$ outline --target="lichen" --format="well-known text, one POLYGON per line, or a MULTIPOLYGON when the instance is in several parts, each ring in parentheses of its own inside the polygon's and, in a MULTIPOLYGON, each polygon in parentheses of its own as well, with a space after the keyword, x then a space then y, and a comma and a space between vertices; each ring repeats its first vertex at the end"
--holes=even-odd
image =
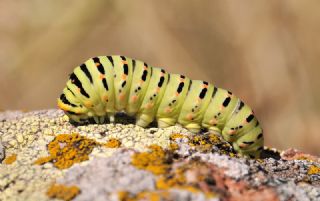
POLYGON ((115 138, 110 138, 104 145, 105 147, 110 148, 119 148, 121 145, 121 141, 115 138))
POLYGON ((189 141, 189 145, 194 146, 198 146, 211 147, 211 146, 216 144, 221 143, 221 141, 217 135, 213 134, 207 134, 203 135, 193 135, 188 137, 189 141))
POLYGON ((179 145, 177 143, 171 142, 169 145, 170 152, 171 151, 175 151, 179 149, 179 145))
POLYGON ((170 140, 175 140, 181 138, 187 138, 187 136, 183 134, 178 133, 174 133, 170 135, 170 140))
POLYGON ((316 174, 320 174, 320 167, 314 166, 316 165, 311 165, 308 170, 308 174, 311 175, 316 174))
POLYGON ((154 174, 158 175, 166 173, 170 167, 170 162, 171 164, 172 160, 170 160, 169 152, 166 151, 159 146, 157 145, 150 145, 148 148, 151 150, 148 152, 135 153, 132 157, 132 159, 131 164, 140 169, 144 169, 153 173, 154 174))
POLYGON ((168 174, 162 175, 157 179, 156 184, 157 189, 165 190, 169 190, 173 188, 184 190, 194 193, 198 193, 200 192, 204 193, 207 197, 214 197, 217 195, 213 192, 207 192, 202 189, 199 185, 201 183, 205 183, 209 180, 212 179, 207 163, 205 163, 201 161, 191 161, 186 164, 182 165, 178 167, 173 171, 169 172, 168 174), (192 177, 194 178, 189 178, 192 177))
POLYGON ((35 161, 34 164, 41 165, 48 162, 52 162, 56 168, 61 169, 65 169, 71 167, 73 164, 82 162, 89 159, 89 155, 92 151, 94 147, 100 145, 95 140, 87 138, 76 133, 71 134, 60 134, 56 136, 54 140, 49 143, 47 147, 50 155, 49 156, 40 158, 35 161))
POLYGON ((170 200, 169 193, 166 191, 142 191, 135 195, 133 195, 126 191, 119 191, 118 194, 119 201, 137 201, 141 200, 158 201, 163 201, 170 200))
POLYGON ((218 152, 222 154, 225 154, 230 156, 233 157, 235 156, 234 151, 231 145, 228 143, 222 140, 218 135, 211 133, 207 134, 199 135, 192 135, 188 136, 188 142, 189 146, 194 147, 197 151, 205 153, 213 151, 212 150, 212 149, 214 146, 219 148, 218 152))
POLYGON ((15 162, 17 158, 17 154, 13 154, 9 156, 4 159, 3 163, 7 165, 9 165, 15 162))
POLYGON ((48 197, 54 199, 54 198, 59 199, 66 201, 69 201, 76 197, 80 192, 80 189, 76 186, 66 186, 58 184, 52 184, 54 185, 50 186, 46 194, 47 194, 48 197))
MULTIPOLYGON (((169 193, 169 190, 174 188, 188 191, 193 193, 202 192, 208 197, 213 197, 217 195, 211 192, 205 192, 200 188, 199 183, 204 182, 212 176, 209 174, 207 164, 203 162, 198 160, 190 161, 178 167, 172 167, 175 148, 170 148, 169 150, 165 150, 161 147, 156 145, 149 146, 150 151, 148 152, 135 153, 132 157, 131 164, 138 168, 146 170, 151 172, 157 176, 156 181, 156 191, 144 191, 144 196, 146 192, 149 195, 160 191, 169 193), (188 181, 187 175, 189 171, 197 175, 193 181, 188 181), (197 171, 201 169, 202 173, 197 171)), ((122 197, 124 201, 132 201, 136 199, 138 195, 133 196, 129 196, 129 194, 121 194, 120 192, 119 197, 123 196, 122 197)))

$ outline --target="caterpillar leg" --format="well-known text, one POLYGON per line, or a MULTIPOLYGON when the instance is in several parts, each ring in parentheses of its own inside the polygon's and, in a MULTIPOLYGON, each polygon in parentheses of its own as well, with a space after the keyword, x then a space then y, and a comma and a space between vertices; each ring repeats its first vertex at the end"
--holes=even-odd
POLYGON ((140 126, 145 128, 146 127, 153 121, 153 117, 152 119, 150 116, 143 114, 139 115, 138 115, 136 119, 136 125, 140 126))
POLYGON ((184 127, 188 129, 190 132, 195 133, 199 133, 201 129, 200 125, 196 123, 190 123, 184 126, 184 127))
POLYGON ((177 123, 176 122, 174 119, 168 118, 159 118, 157 121, 159 129, 160 128, 164 128, 168 127, 173 126, 177 123))
POLYGON ((223 136, 221 134, 221 130, 217 127, 209 127, 208 130, 208 132, 221 136, 223 136))
POLYGON ((109 115, 109 119, 110 123, 114 123, 115 122, 115 118, 114 114, 110 114, 112 115, 109 115))

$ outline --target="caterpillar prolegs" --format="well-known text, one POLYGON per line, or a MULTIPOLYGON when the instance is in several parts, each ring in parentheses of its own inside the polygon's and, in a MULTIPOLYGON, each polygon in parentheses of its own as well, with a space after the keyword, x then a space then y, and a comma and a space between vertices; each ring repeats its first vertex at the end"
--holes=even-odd
POLYGON ((200 128, 204 128, 211 132, 221 134, 226 141, 230 142, 236 151, 242 155, 250 156, 252 158, 258 158, 263 148, 263 138, 262 129, 252 110, 238 98, 229 91, 216 87, 208 82, 197 80, 191 80, 187 77, 177 74, 170 74, 160 68, 152 67, 141 61, 122 56, 100 56, 89 59, 73 70, 58 101, 58 106, 69 116, 70 120, 80 123, 86 122, 89 119, 93 119, 97 123, 104 123, 107 117, 113 123, 115 113, 123 111, 129 115, 136 117, 136 124, 142 127, 146 127, 156 119, 159 127, 166 127, 174 125, 178 123, 189 130, 195 133, 200 132, 200 128))

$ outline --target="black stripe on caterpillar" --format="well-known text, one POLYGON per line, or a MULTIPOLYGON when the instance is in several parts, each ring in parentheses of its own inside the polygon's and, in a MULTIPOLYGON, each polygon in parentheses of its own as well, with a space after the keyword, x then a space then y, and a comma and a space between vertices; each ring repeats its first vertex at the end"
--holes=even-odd
POLYGON ((199 132, 201 128, 205 128, 210 132, 221 134, 226 141, 230 142, 236 151, 242 155, 248 156, 252 158, 258 158, 263 148, 263 133, 258 121, 249 106, 244 103, 230 92, 224 89, 218 88, 207 82, 198 80, 191 80, 185 76, 177 74, 170 74, 160 68, 152 67, 141 61, 122 56, 98 56, 90 59, 74 69, 58 101, 58 105, 69 117, 74 122, 82 123, 92 119, 97 123, 103 123, 108 119, 113 123, 115 113, 124 111, 128 115, 136 117, 136 124, 142 127, 147 127, 155 118, 160 128, 172 126, 178 123, 189 130, 195 133, 199 132))

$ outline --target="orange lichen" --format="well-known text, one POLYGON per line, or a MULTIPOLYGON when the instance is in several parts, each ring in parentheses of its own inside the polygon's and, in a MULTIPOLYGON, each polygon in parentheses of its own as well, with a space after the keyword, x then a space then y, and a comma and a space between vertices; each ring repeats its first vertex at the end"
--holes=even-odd
POLYGON ((308 170, 308 174, 311 175, 316 174, 320 174, 320 167, 314 166, 316 165, 311 165, 308 170))
POLYGON ((169 176, 167 174, 166 176, 162 176, 158 179, 156 183, 156 187, 159 189, 166 190, 175 187, 180 187, 185 186, 186 182, 186 178, 183 170, 182 169, 178 169, 174 172, 175 173, 169 176))
POLYGON ((136 201, 143 200, 156 201, 160 201, 171 200, 167 191, 142 191, 135 195, 133 195, 126 191, 122 191, 118 192, 118 197, 120 201, 136 201))
POLYGON ((48 150, 50 155, 46 157, 40 158, 33 163, 36 164, 41 165, 48 162, 53 162, 54 166, 60 169, 65 169, 71 167, 73 164, 82 162, 89 159, 89 155, 92 151, 95 146, 100 145, 95 140, 87 138, 78 134, 75 133, 71 134, 61 134, 57 135, 53 141, 48 144, 48 150))
POLYGON ((54 184, 48 189, 47 193, 46 193, 49 198, 53 198, 60 199, 65 201, 69 201, 76 197, 80 192, 80 189, 76 186, 66 186, 58 184, 54 184))
POLYGON ((170 151, 174 151, 179 149, 179 145, 176 143, 170 143, 169 145, 170 151))
POLYGON ((121 145, 121 141, 117 140, 119 139, 114 138, 110 138, 104 145, 105 147, 110 148, 119 148, 121 145))
POLYGON ((9 165, 15 162, 17 158, 17 155, 15 154, 13 154, 9 156, 4 159, 3 163, 9 165))
POLYGON ((153 173, 154 174, 158 175, 163 174, 170 168, 170 163, 171 163, 169 155, 169 153, 162 149, 160 146, 156 145, 151 145, 148 147, 150 150, 150 152, 147 152, 137 153, 132 156, 132 165, 140 169, 144 169, 153 173))
MULTIPOLYGON (((132 163, 135 167, 149 171, 156 175, 157 175, 156 184, 156 191, 146 191, 143 195, 151 195, 152 193, 156 193, 160 191, 169 193, 169 190, 173 188, 189 191, 193 193, 202 192, 208 197, 217 196, 214 193, 205 191, 199 186, 199 183, 204 182, 207 178, 211 178, 208 168, 206 163, 196 160, 187 163, 177 167, 172 167, 173 157, 175 149, 164 150, 160 146, 154 145, 149 146, 150 151, 146 152, 137 153, 132 156, 132 163), (187 178, 191 175, 195 175, 193 179, 187 178)), ((146 197, 138 197, 141 195, 129 196, 131 195, 127 193, 121 192, 119 194, 120 200, 129 201, 137 200, 142 199, 146 199, 146 197)), ((161 197, 158 199, 166 200, 161 197)), ((152 198, 147 197, 150 201, 152 198)), ((175 146, 174 144, 169 146, 175 146)))
POLYGON ((219 153, 228 155, 232 157, 233 157, 237 156, 233 153, 232 149, 233 150, 232 146, 228 143, 222 140, 218 135, 211 133, 210 134, 196 135, 194 135, 188 136, 188 144, 196 149, 200 152, 211 152, 214 145, 215 146, 219 148, 219 153))
POLYGON ((181 138, 185 138, 188 136, 178 133, 174 133, 170 135, 170 140, 175 140, 181 138))

